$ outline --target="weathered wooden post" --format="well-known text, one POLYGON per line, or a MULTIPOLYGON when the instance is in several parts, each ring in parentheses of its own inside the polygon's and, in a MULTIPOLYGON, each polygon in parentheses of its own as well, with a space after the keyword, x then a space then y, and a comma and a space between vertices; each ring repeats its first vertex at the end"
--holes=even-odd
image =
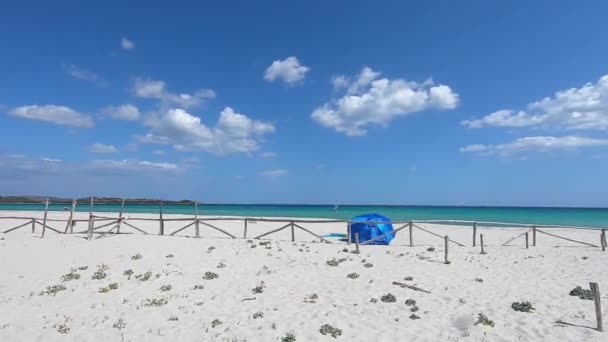
POLYGON ((291 234, 291 238, 292 242, 295 242, 295 230, 294 223, 292 220, 290 223, 291 234))
POLYGON ((160 206, 159 219, 160 217, 159 226, 159 235, 164 235, 164 229, 163 210, 163 201, 161 198, 160 202, 160 206))
POLYGON ((351 237, 351 228, 350 221, 347 221, 347 244, 350 245, 351 243, 352 238, 351 237))
POLYGON ((477 228, 477 222, 474 222, 473 225, 473 238, 472 242, 473 240, 472 246, 475 247, 476 245, 477 228))
POLYGON ((200 238, 200 233, 198 215, 198 201, 195 201, 194 206, 195 204, 195 236, 196 238, 200 238))
POLYGON ((597 330, 601 332, 603 331, 602 313, 601 304, 601 300, 599 288, 597 283, 595 282, 591 282, 590 287, 594 300, 597 325, 597 330))
POLYGON ((526 249, 530 248, 529 247, 529 234, 527 231, 525 234, 525 241, 526 249))
POLYGON ((606 236, 606 229, 602 229, 603 238, 604 246, 608 247, 608 244, 606 236))
POLYGON ((121 204, 121 208, 119 214, 119 216, 117 224, 117 230, 116 234, 120 234, 120 229, 123 218, 124 208, 125 204, 125 200, 123 197, 121 204))
POLYGON ((409 225, 409 241, 410 247, 413 247, 413 221, 410 220, 409 225))
POLYGON ((75 209, 76 203, 76 199, 73 199, 71 208, 67 223, 66 224, 66 228, 65 226, 64 234, 67 234, 68 230, 70 230, 70 233, 73 233, 73 222, 72 224, 73 218, 73 214, 75 209))
POLYGON ((602 251, 605 251, 606 247, 606 242, 605 231, 603 228, 600 235, 600 242, 602 249, 602 251))
POLYGON ((246 217, 244 220, 244 230, 243 237, 245 240, 247 236, 248 224, 248 220, 246 217))
POLYGON ((45 200, 45 209, 43 219, 42 237, 43 238, 44 238, 46 227, 47 218, 49 201, 47 197, 45 200))
POLYGON ((90 201, 90 210, 88 226, 88 240, 91 241, 92 241, 92 239, 94 223, 93 209, 94 205, 94 198, 95 197, 91 196, 90 201))
POLYGON ((355 235, 356 253, 357 254, 361 253, 360 252, 359 245, 359 233, 355 233, 354 235, 355 235))
POLYGON ((446 264, 450 264, 450 262, 448 258, 449 239, 449 238, 447 235, 444 238, 444 263, 446 264))
POLYGON ((480 234, 480 242, 481 250, 481 254, 486 254, 486 252, 484 250, 484 243, 483 234, 480 234))
POLYGON ((535 248, 536 244, 536 225, 534 225, 532 229, 532 244, 535 248))
POLYGON ((35 233, 35 223, 36 223, 35 219, 33 219, 31 220, 32 228, 32 233, 35 233))

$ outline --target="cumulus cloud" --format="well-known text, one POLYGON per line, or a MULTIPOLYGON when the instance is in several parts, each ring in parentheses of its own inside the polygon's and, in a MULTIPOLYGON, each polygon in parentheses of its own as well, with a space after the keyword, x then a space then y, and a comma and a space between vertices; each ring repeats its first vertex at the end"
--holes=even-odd
POLYGON ((365 66, 356 78, 349 80, 345 78, 338 82, 342 88, 347 88, 346 93, 341 97, 333 100, 314 110, 311 116, 313 120, 325 127, 331 128, 350 136, 361 136, 367 134, 367 127, 371 125, 385 126, 394 119, 416 112, 433 109, 442 110, 454 109, 459 104, 459 96, 447 85, 435 85, 431 79, 421 83, 409 82, 403 79, 396 79, 380 78, 380 73, 365 66))
POLYGON ((88 128, 94 127, 95 123, 90 115, 84 114, 65 106, 49 105, 37 106, 39 105, 28 105, 14 108, 9 111, 9 115, 20 118, 50 122, 55 124, 75 127, 88 128))
POLYGON ((288 170, 286 169, 270 169, 272 170, 267 170, 260 172, 260 176, 268 178, 276 178, 283 177, 288 175, 288 170))
POLYGON ((187 108, 197 106, 201 104, 206 100, 215 98, 215 92, 210 89, 201 89, 192 93, 172 93, 167 90, 166 84, 164 81, 136 78, 134 81, 131 89, 134 95, 141 98, 154 99, 161 101, 161 103, 167 106, 178 106, 182 108, 187 108))
POLYGON ((272 159, 277 157, 277 153, 273 152, 271 152, 267 151, 260 154, 260 158, 261 157, 264 159, 272 159))
POLYGON ((136 106, 129 104, 124 104, 117 106, 108 106, 101 109, 101 113, 116 120, 135 121, 139 119, 141 115, 140 111, 136 106))
POLYGON ((89 147, 89 151, 92 153, 105 154, 118 152, 117 148, 116 147, 112 145, 108 145, 97 142, 96 142, 89 147))
POLYGON ((226 107, 220 114, 219 118, 214 127, 207 127, 199 117, 193 115, 182 109, 170 109, 159 115, 150 117, 145 123, 150 128, 150 132, 138 139, 143 143, 170 144, 177 150, 182 151, 199 150, 219 154, 244 153, 250 153, 259 149, 263 136, 274 132, 275 128, 272 124, 251 119, 245 115, 235 112, 231 107, 226 107))
POLYGON ((127 37, 122 37, 120 43, 122 49, 128 51, 130 51, 134 49, 135 47, 135 45, 133 41, 126 38, 127 37))
POLYGON ((599 79, 597 83, 588 83, 579 88, 573 88, 557 91, 554 95, 529 104, 524 110, 503 109, 487 115, 481 118, 462 121, 463 125, 470 128, 479 128, 488 126, 501 127, 531 127, 554 128, 570 130, 608 130, 608 74, 599 79))
POLYGON ((467 146, 460 149, 461 152, 470 153, 476 153, 482 155, 496 155, 502 157, 506 157, 527 152, 546 152, 564 150, 574 150, 587 147, 608 146, 608 139, 601 139, 577 136, 563 136, 559 137, 551 136, 534 136, 530 137, 519 138, 509 143, 494 145, 488 145, 476 144, 467 146))
POLYGON ((302 65, 296 57, 293 56, 285 58, 284 60, 276 60, 265 70, 264 79, 270 82, 274 82, 276 80, 281 80, 289 85, 293 85, 299 82, 305 78, 306 73, 310 71, 309 67, 302 65))
POLYGON ((107 82, 103 79, 97 74, 93 72, 79 67, 73 64, 62 64, 62 70, 68 75, 76 79, 90 82, 102 87, 107 86, 107 82))

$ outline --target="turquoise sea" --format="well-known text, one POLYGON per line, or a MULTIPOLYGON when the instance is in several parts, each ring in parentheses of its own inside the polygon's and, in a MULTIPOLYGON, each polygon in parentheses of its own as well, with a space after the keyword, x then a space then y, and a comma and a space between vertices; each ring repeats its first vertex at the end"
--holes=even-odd
MULTIPOLYGON (((602 228, 608 227, 608 208, 560 208, 538 207, 483 207, 461 206, 416 206, 342 205, 335 212, 333 205, 241 205, 199 204, 199 215, 225 216, 272 217, 324 218, 339 219, 348 219, 361 214, 375 212, 385 215, 396 221, 419 220, 461 220, 540 224, 569 225, 602 228)), ((159 213, 159 205, 141 204, 125 204, 125 212, 132 213, 159 213)), ((194 205, 165 204, 163 213, 174 214, 194 214, 194 205)), ((44 210, 44 204, 0 204, 0 210, 32 210, 39 211, 44 210)), ((96 204, 94 210, 100 212, 116 212, 120 211, 120 205, 114 204, 96 204)), ((66 204, 50 204, 49 209, 55 211, 63 211, 66 204)), ((89 204, 78 204, 76 211, 89 211, 89 204)))

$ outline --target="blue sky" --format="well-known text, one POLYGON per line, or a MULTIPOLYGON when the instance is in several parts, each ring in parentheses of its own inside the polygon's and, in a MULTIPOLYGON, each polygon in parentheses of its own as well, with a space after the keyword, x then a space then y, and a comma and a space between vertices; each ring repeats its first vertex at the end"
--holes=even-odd
POLYGON ((4 2, 0 11, 0 193, 63 196, 116 196, 191 199, 220 203, 336 203, 491 205, 607 206, 608 187, 608 47, 606 43, 608 3, 604 1, 520 1, 498 2, 481 1, 375 2, 334 1, 171 3, 108 1, 93 5, 75 1, 37 2, 4 2))

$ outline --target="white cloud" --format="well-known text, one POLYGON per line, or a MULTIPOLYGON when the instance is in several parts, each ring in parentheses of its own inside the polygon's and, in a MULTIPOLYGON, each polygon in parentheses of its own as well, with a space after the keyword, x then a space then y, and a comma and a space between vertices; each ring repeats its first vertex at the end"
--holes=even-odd
POLYGON ((56 163, 62 162, 62 160, 61 159, 51 158, 45 158, 47 157, 40 159, 45 162, 56 163))
POLYGON ((339 76, 335 76, 330 79, 330 82, 335 90, 343 89, 344 88, 348 88, 350 84, 350 80, 347 76, 341 75, 337 75, 339 76))
POLYGON ((214 127, 207 127, 200 118, 180 109, 169 109, 161 115, 148 118, 145 124, 152 130, 144 136, 138 138, 143 143, 171 144, 176 150, 183 151, 200 150, 218 154, 245 153, 250 153, 259 149, 262 137, 267 134, 275 132, 275 128, 272 124, 250 119, 245 115, 237 113, 231 107, 226 107, 220 114, 218 121, 214 127))
POLYGON ((266 177, 269 178, 276 178, 283 177, 288 175, 288 170, 286 169, 273 169, 271 170, 267 170, 260 172, 260 176, 266 177))
POLYGON ((158 149, 156 150, 155 150, 152 152, 156 155, 164 155, 167 153, 163 150, 158 149))
POLYGON ((95 143, 89 147, 89 151, 92 153, 105 154, 118 152, 118 151, 116 147, 112 145, 108 145, 97 142, 95 143))
POLYGON ((216 95, 214 91, 210 89, 201 89, 191 94, 189 93, 180 93, 178 94, 169 92, 166 88, 166 82, 161 81, 137 78, 133 81, 132 91, 137 97, 151 99, 155 99, 161 101, 164 105, 169 106, 176 105, 183 108, 187 108, 197 106, 201 104, 206 100, 215 98, 216 95))
POLYGON ((267 151, 260 154, 260 157, 264 159, 272 159, 277 157, 277 153, 273 152, 271 152, 267 151))
POLYGON ((305 78, 306 73, 310 71, 310 68, 301 64, 296 57, 292 56, 282 60, 275 60, 266 70, 264 74, 264 79, 270 82, 274 82, 276 80, 281 80, 289 85, 294 85, 305 78))
POLYGON ((122 49, 128 51, 134 50, 135 46, 134 42, 122 36, 120 44, 122 49))
POLYGON ((91 161, 89 167, 98 170, 109 170, 132 171, 178 171, 182 168, 178 165, 173 163, 159 162, 155 162, 124 159, 126 160, 95 160, 91 161))
POLYGON ((129 104, 125 104, 117 106, 108 106, 101 109, 101 113, 112 118, 116 120, 135 121, 139 119, 141 115, 140 111, 136 106, 129 104))
POLYGON ((508 127, 533 127, 554 128, 570 130, 608 130, 608 74, 599 79, 597 83, 588 83, 579 88, 573 88, 557 91, 553 96, 528 104, 525 110, 518 110, 505 109, 497 111, 479 119, 466 120, 461 123, 470 128, 480 128, 485 126, 508 127))
POLYGON ((41 106, 35 105, 25 106, 17 107, 9 111, 10 115, 21 118, 50 122, 59 125, 71 126, 75 127, 90 128, 96 126, 91 116, 86 114, 80 113, 66 106, 46 105, 41 106))
POLYGON ((70 76, 77 79, 87 81, 95 84, 102 87, 107 86, 107 82, 103 79, 97 74, 91 71, 84 69, 80 68, 73 64, 62 64, 62 68, 65 73, 70 76))
POLYGON ((483 155, 496 155, 502 157, 506 157, 527 152, 546 152, 562 150, 575 150, 581 148, 587 147, 608 146, 608 139, 600 139, 576 136, 563 136, 559 137, 549 136, 534 136, 530 137, 519 138, 509 143, 494 145, 483 145, 477 144, 464 147, 460 149, 461 152, 476 153, 483 155))
POLYGON ((311 116, 313 120, 326 127, 333 128, 337 131, 352 136, 361 136, 367 134, 367 126, 372 125, 384 126, 394 119, 416 112, 432 109, 446 110, 455 108, 459 102, 459 96, 446 85, 434 85, 431 79, 421 83, 411 82, 401 79, 395 79, 379 78, 380 74, 365 66, 356 78, 347 85, 340 85, 344 88, 348 87, 345 95, 315 109, 311 116))

